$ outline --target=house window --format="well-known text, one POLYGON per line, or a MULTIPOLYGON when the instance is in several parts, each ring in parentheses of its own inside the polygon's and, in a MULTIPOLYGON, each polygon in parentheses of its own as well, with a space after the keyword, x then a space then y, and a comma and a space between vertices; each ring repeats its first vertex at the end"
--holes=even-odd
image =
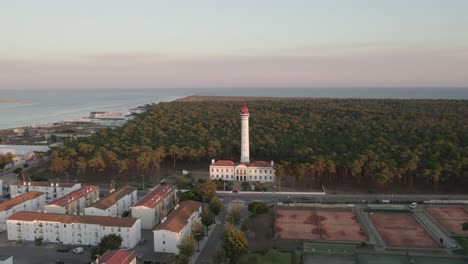
POLYGON ((272 176, 270 176, 270 180, 272 180, 272 176))
POLYGON ((216 169, 216 172, 218 172, 218 169, 216 169))
POLYGON ((163 244, 165 244, 165 241, 163 241, 163 244))
POLYGON ((257 176, 254 177, 256 181, 257 177, 257 176))

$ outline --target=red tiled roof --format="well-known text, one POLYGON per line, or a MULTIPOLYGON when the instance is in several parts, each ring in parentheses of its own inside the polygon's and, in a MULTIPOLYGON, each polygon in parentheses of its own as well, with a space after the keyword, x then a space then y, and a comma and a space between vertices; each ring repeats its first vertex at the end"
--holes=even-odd
POLYGON ((65 183, 61 182, 57 183, 50 182, 29 181, 24 182, 22 181, 16 181, 10 184, 11 185, 24 186, 28 185, 33 186, 42 186, 47 187, 51 186, 52 183, 54 184, 58 184, 58 187, 73 187, 73 186, 78 183, 65 183))
POLYGON ((98 264, 129 264, 136 259, 136 253, 133 251, 128 251, 120 249, 117 250, 109 251, 108 251, 104 254, 98 259, 98 264))
POLYGON ((188 220, 193 213, 199 210, 202 205, 201 203, 196 201, 189 200, 180 203, 178 208, 173 211, 167 216, 167 220, 160 224, 155 227, 154 230, 168 230, 174 232, 179 233, 187 223, 188 220))
POLYGON ((135 187, 129 186, 127 185, 112 193, 111 194, 90 206, 88 207, 94 207, 100 209, 105 210, 112 206, 113 205, 119 200, 127 195, 128 195, 137 190, 135 187))
POLYGON ((136 203, 132 206, 135 207, 140 206, 144 206, 149 208, 153 208, 164 198, 169 194, 176 189, 176 186, 172 185, 160 185, 146 195, 136 203))
POLYGON ((251 163, 250 163, 249 167, 272 167, 270 162, 264 161, 255 161, 251 163))
POLYGON ((41 221, 56 222, 66 224, 78 223, 87 224, 94 224, 104 226, 128 227, 132 227, 138 220, 137 218, 119 217, 97 216, 73 215, 50 213, 24 212, 16 212, 6 220, 26 221, 30 222, 37 221, 41 221))
POLYGON ((213 165, 214 166, 235 166, 235 163, 233 161, 229 160, 220 160, 216 161, 213 165))
POLYGON ((98 189, 98 187, 93 185, 89 185, 91 186, 86 186, 72 192, 62 197, 55 200, 48 204, 49 205, 54 205, 62 207, 84 196, 88 193, 92 192, 98 189))
POLYGON ((4 211, 8 210, 17 205, 29 200, 31 200, 44 194, 43 192, 33 191, 26 193, 7 201, 0 204, 0 211, 4 211))

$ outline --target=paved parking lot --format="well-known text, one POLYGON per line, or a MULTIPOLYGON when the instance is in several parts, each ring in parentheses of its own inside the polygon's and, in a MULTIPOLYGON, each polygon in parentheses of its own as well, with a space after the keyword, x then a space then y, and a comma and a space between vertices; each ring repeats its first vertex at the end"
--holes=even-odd
POLYGON ((26 244, 17 245, 1 246, 0 249, 0 255, 13 256, 13 260, 15 264, 55 264, 57 259, 63 260, 65 264, 88 264, 91 262, 90 255, 90 248, 85 248, 85 252, 81 254, 75 254, 71 252, 66 253, 56 252, 57 245, 46 244, 38 246, 33 243, 28 243, 26 244))

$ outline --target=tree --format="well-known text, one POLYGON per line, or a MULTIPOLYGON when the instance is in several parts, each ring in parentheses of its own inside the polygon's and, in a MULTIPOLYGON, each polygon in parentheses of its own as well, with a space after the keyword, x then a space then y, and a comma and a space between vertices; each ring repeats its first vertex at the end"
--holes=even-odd
POLYGON ((239 205, 234 205, 230 210, 227 216, 227 221, 233 225, 237 226, 238 225, 240 224, 241 220, 241 206, 239 205))
POLYGON ((200 184, 198 184, 195 188, 195 193, 201 198, 203 202, 207 202, 211 200, 214 197, 216 197, 216 183, 210 179, 209 179, 204 182, 200 184))
POLYGON ((195 250, 195 240, 193 236, 191 235, 187 235, 183 237, 177 246, 177 247, 179 250, 179 254, 187 259, 191 259, 189 258, 194 254, 195 250))
POLYGON ((199 243, 205 236, 205 232, 206 230, 202 223, 198 220, 195 220, 192 224, 191 228, 192 234, 192 235, 197 242, 197 251, 199 251, 199 243))
POLYGON ((238 257, 244 253, 247 252, 248 244, 247 240, 243 232, 240 231, 232 227, 228 227, 225 231, 223 237, 223 248, 226 254, 226 256, 232 259, 237 260, 238 257))
POLYGON ((248 205, 248 209, 251 213, 255 215, 259 214, 263 214, 268 212, 268 208, 269 208, 267 204, 263 202, 255 202, 257 201, 253 202, 248 205))
POLYGON ((250 186, 251 185, 247 182, 242 182, 241 185, 241 189, 244 191, 248 191, 250 186))
POLYGON ((13 173, 17 174, 21 174, 23 170, 23 168, 19 167, 15 169, 14 168, 13 173))
POLYGON ((216 217, 219 214, 223 206, 223 204, 221 200, 217 197, 215 196, 213 197, 212 197, 209 203, 209 208, 213 213, 216 217))
POLYGON ((115 234, 110 234, 103 237, 97 246, 93 247, 91 256, 92 260, 96 259, 96 257, 100 256, 109 250, 114 250, 118 249, 121 245, 122 241, 121 237, 115 234))
POLYGON ((207 229, 208 231, 209 226, 211 226, 214 222, 214 216, 212 212, 207 208, 202 209, 201 218, 202 223, 207 229))
POLYGON ((462 224, 462 228, 465 232, 466 231, 468 230, 468 222, 466 222, 462 224))
POLYGON ((0 154, 0 169, 4 169, 6 165, 7 165, 13 162, 13 156, 11 152, 9 152, 5 154, 6 155, 0 154))
POLYGON ((215 253, 213 257, 213 262, 216 264, 222 264, 226 262, 226 253, 223 248, 219 248, 215 253))
POLYGON ((171 256, 167 257, 166 262, 168 264, 188 264, 189 260, 185 257, 180 255, 169 255, 171 256))

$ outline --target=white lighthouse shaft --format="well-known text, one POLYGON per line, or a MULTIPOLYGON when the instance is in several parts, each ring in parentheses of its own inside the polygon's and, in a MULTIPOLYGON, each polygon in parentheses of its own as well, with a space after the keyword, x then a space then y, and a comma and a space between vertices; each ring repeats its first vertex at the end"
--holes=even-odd
POLYGON ((241 158, 240 162, 243 163, 250 163, 249 152, 249 114, 241 114, 241 158))

